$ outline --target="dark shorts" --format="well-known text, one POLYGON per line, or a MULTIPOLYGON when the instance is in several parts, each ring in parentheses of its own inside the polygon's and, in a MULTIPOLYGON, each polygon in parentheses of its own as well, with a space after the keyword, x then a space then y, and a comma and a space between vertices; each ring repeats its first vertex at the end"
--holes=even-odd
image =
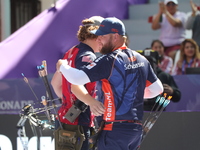
POLYGON ((98 149, 96 150, 136 150, 140 143, 142 135, 142 125, 131 123, 122 123, 118 126, 114 126, 113 130, 111 131, 107 131, 103 130, 97 144, 98 149))

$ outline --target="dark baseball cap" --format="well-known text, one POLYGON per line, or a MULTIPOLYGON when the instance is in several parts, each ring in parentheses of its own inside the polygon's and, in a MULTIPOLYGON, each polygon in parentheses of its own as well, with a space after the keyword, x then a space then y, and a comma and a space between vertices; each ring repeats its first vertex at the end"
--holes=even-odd
POLYGON ((97 30, 95 30, 89 31, 93 34, 98 35, 104 35, 112 33, 118 33, 120 35, 125 35, 125 27, 122 21, 118 19, 115 17, 107 17, 109 18, 105 18, 102 22, 97 30))

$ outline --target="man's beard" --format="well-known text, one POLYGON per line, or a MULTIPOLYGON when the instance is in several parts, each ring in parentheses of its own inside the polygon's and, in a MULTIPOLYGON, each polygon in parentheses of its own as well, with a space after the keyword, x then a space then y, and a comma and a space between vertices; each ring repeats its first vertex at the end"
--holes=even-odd
POLYGON ((114 47, 111 42, 113 40, 110 39, 107 44, 102 47, 100 51, 101 54, 107 54, 112 52, 114 48, 114 47))

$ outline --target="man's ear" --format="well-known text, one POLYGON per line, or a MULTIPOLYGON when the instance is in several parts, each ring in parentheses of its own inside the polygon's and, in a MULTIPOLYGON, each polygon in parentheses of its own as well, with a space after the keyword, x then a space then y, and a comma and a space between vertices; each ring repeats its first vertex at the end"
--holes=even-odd
POLYGON ((117 33, 115 33, 113 37, 115 42, 118 41, 120 35, 117 33))

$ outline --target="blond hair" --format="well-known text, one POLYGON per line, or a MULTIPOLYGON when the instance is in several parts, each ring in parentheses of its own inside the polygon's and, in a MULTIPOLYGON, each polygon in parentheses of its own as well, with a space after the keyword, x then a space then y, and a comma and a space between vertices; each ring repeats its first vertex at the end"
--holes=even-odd
POLYGON ((85 41, 87 39, 96 39, 97 37, 98 36, 91 33, 89 32, 92 30, 96 30, 100 27, 94 24, 96 23, 91 19, 86 19, 82 21, 82 25, 80 26, 78 31, 77 34, 78 40, 81 42, 85 41))

